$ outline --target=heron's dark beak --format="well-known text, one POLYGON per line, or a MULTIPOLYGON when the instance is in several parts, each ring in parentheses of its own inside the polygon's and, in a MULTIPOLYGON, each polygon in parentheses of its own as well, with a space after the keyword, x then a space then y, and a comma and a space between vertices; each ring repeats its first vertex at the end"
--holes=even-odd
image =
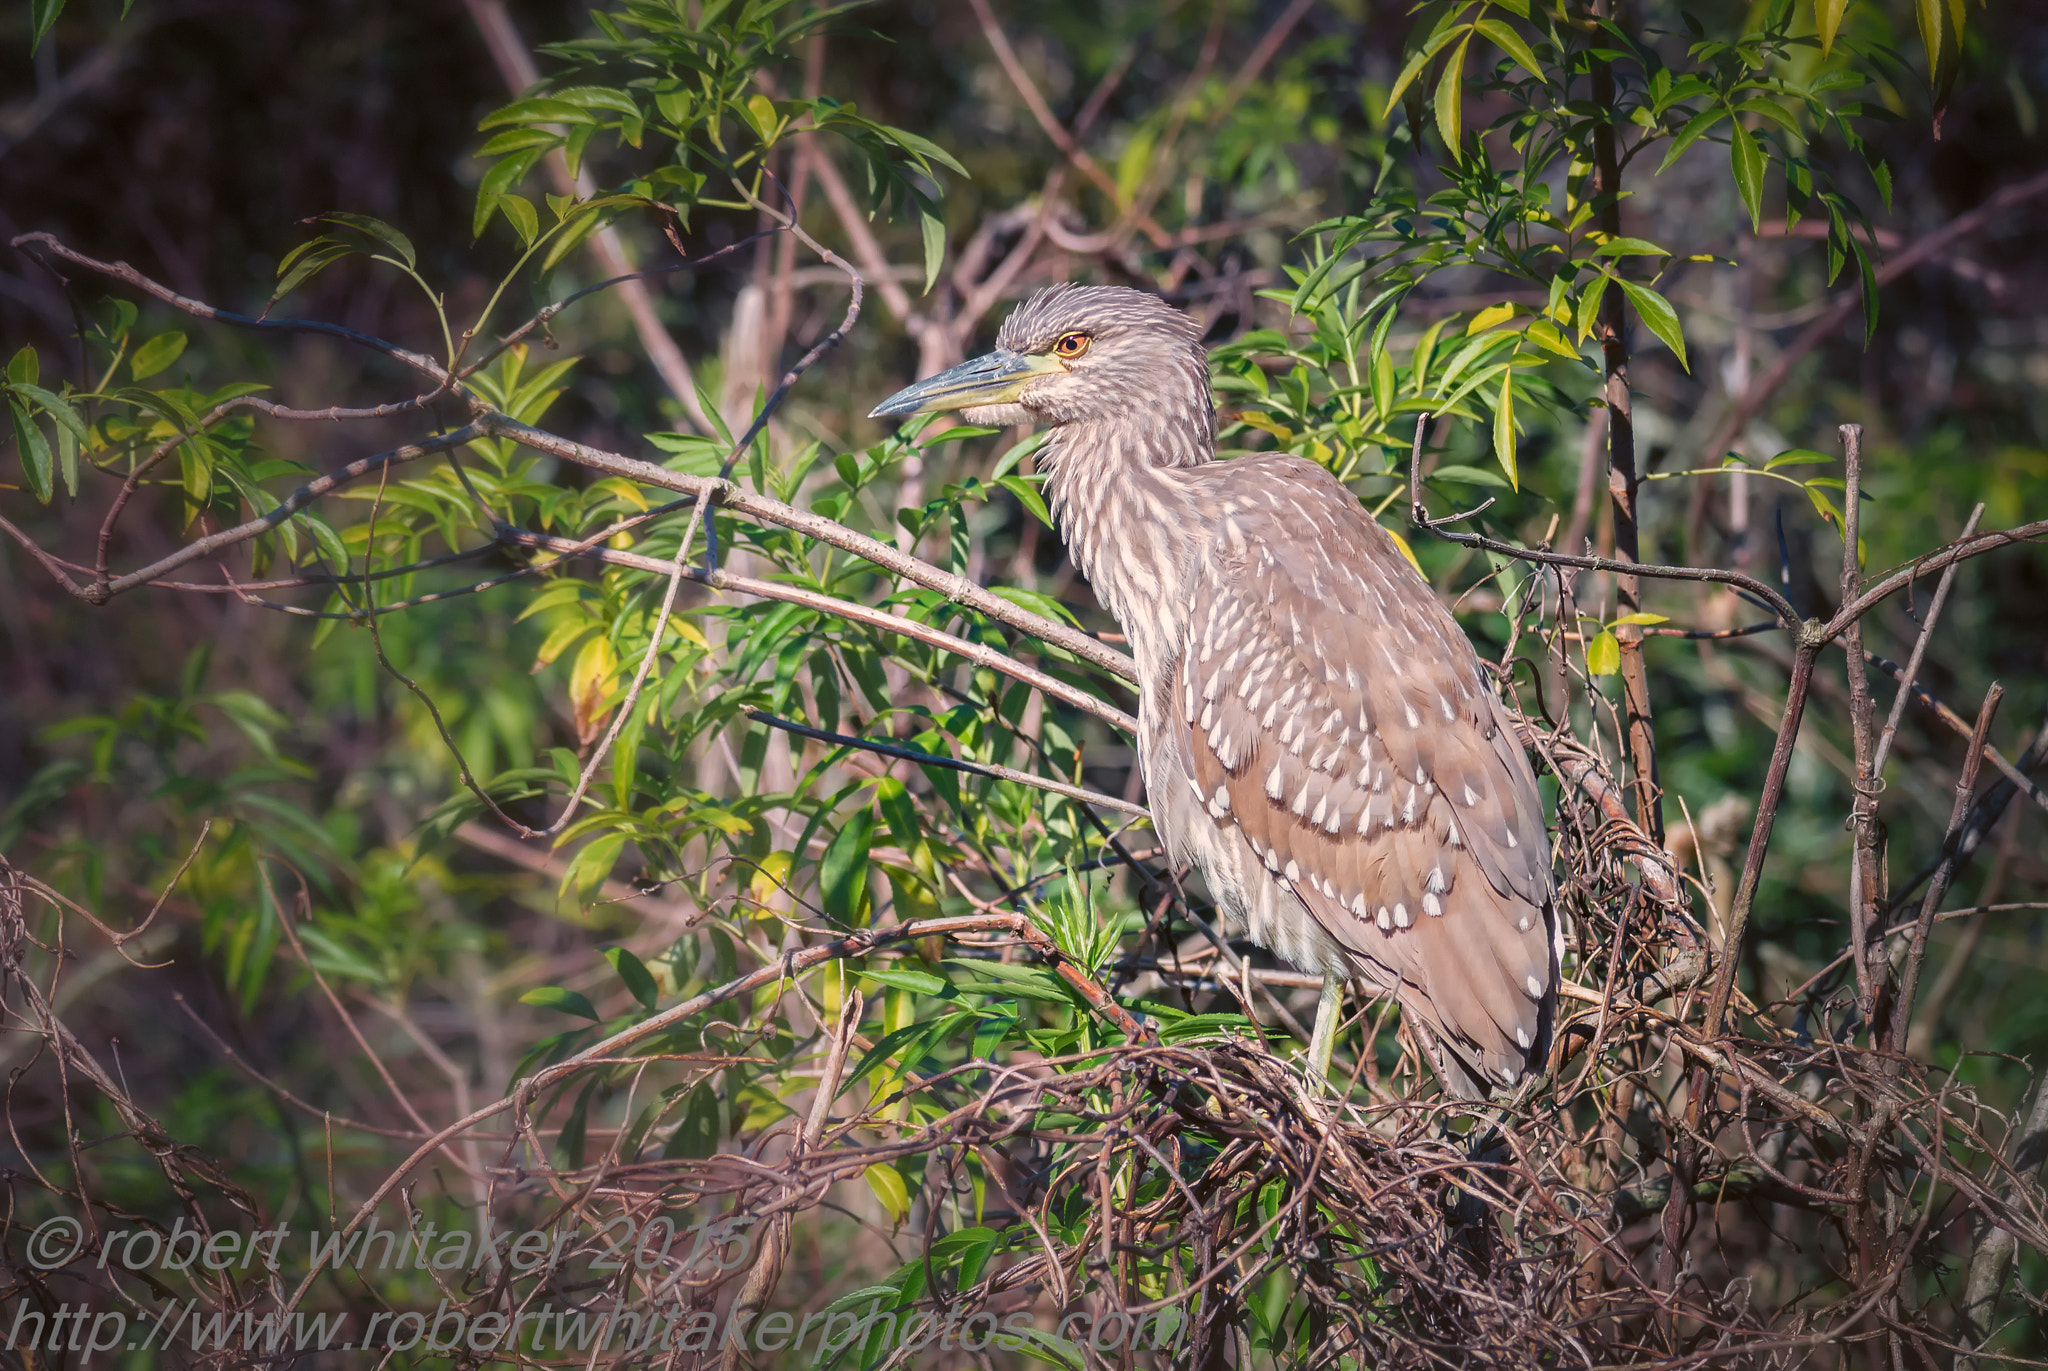
POLYGON ((870 418, 898 418, 976 407, 1018 403, 1027 384, 1041 376, 1065 370, 1060 362, 1048 354, 1029 355, 1000 350, 966 362, 907 387, 874 408, 870 418))

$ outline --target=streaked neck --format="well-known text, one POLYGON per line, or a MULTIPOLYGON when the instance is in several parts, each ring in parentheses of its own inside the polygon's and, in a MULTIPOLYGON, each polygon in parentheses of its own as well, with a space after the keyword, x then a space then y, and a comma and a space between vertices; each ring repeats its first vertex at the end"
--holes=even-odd
POLYGON ((1105 421, 1061 425, 1040 457, 1048 503, 1072 559, 1127 634, 1142 672, 1171 655, 1187 600, 1182 586, 1188 542, 1204 524, 1183 471, 1213 458, 1213 443, 1204 426, 1105 421))

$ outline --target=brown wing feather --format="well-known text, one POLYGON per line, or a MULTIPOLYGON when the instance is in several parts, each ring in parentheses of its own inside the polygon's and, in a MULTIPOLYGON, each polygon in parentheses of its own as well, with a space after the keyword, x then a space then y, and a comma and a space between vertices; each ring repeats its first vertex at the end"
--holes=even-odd
POLYGON ((1513 1081, 1544 1045, 1556 976, 1548 847, 1533 773, 1506 728, 1502 707, 1460 628, 1389 538, 1327 472, 1297 458, 1265 458, 1219 464, 1216 537, 1191 576, 1194 597, 1170 711, 1189 776, 1211 823, 1240 835, 1273 878, 1291 890, 1360 973, 1389 991, 1490 1081, 1513 1081))

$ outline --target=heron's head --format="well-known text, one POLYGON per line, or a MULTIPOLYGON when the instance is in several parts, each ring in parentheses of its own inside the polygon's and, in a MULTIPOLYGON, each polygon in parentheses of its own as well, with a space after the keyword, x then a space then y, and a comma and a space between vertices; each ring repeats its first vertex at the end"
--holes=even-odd
POLYGON ((1110 421, 1126 427, 1162 426, 1213 435, 1213 413, 1200 326, 1186 314, 1152 295, 1121 287, 1055 286, 1038 292, 1013 312, 999 332, 996 350, 914 384, 881 403, 870 417, 899 417, 958 410, 972 423, 1066 425, 1110 421))

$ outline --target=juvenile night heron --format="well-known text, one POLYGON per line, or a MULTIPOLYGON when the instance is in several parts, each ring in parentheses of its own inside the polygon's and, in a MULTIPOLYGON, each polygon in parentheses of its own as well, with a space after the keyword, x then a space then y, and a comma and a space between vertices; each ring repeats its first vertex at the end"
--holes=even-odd
POLYGON ((1398 999, 1447 1089, 1471 1099, 1519 1081, 1548 1051, 1560 951, 1546 832, 1534 777, 1473 648, 1442 603, 1351 493, 1315 462, 1276 453, 1213 461, 1216 426, 1199 326, 1185 314, 1140 291, 1103 287, 1056 287, 1036 293, 1001 326, 997 350, 909 387, 873 410, 877 418, 962 409, 971 422, 1054 426, 1038 459, 1069 556, 1128 635, 1141 681, 1139 754, 1156 827, 1175 861, 1200 867, 1232 930, 1326 979, 1309 1053, 1317 1077, 1326 1075, 1345 983, 1355 976, 1398 999))

